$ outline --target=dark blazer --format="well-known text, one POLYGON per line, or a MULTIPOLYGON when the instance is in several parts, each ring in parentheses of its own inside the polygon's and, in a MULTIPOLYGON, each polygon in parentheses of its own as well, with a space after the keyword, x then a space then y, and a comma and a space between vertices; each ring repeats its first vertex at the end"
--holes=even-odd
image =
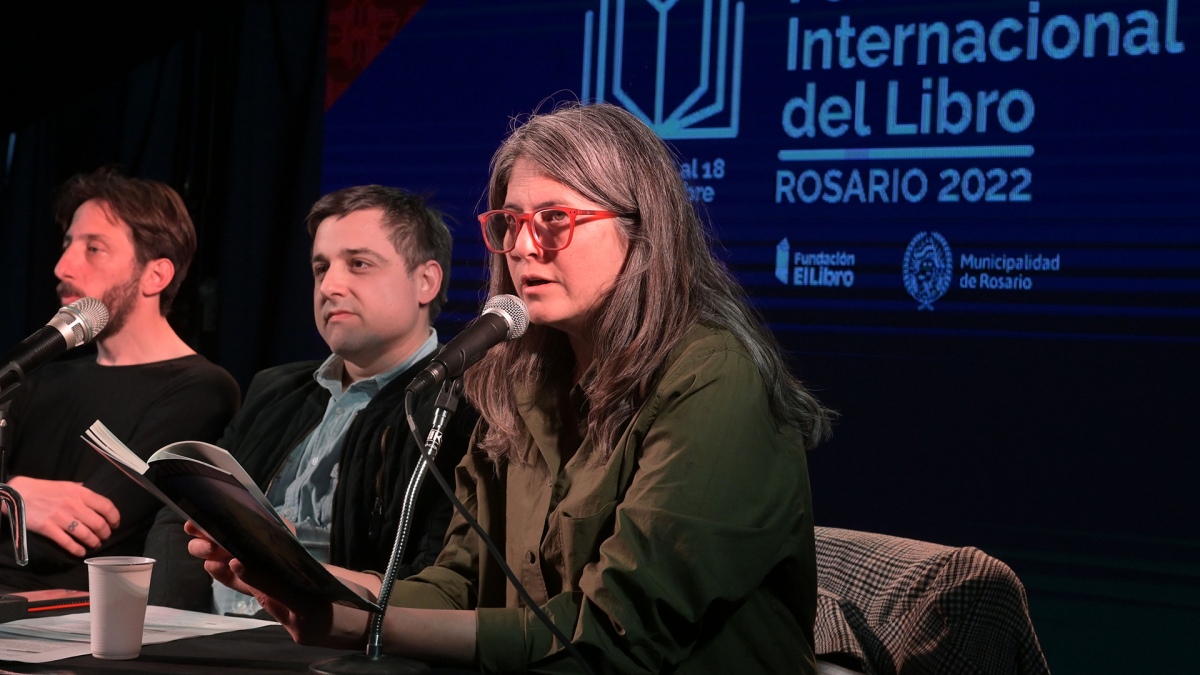
MULTIPOLYGON (((339 461, 339 477, 333 503, 330 563, 351 569, 384 571, 394 543, 405 491, 420 456, 416 440, 409 431, 404 410, 405 386, 429 363, 430 355, 399 375, 375 396, 356 416, 346 434, 339 461)), ((265 493, 293 449, 315 428, 323 416, 331 394, 312 377, 321 361, 306 361, 269 368, 254 376, 243 406, 218 443, 233 454, 265 493)), ((164 508, 147 542, 146 554, 160 562, 151 587, 151 603, 203 611, 211 608, 211 579, 204 573, 201 561, 188 555, 178 515, 164 508)), ((433 563, 440 551, 453 508, 434 479, 426 478, 418 495, 404 555, 396 576, 403 578, 433 563)), ((453 469, 463 457, 479 414, 464 400, 449 420, 435 464, 442 475, 453 481, 453 469)), ((416 399, 414 417, 422 434, 428 433, 438 389, 434 388, 416 399)))

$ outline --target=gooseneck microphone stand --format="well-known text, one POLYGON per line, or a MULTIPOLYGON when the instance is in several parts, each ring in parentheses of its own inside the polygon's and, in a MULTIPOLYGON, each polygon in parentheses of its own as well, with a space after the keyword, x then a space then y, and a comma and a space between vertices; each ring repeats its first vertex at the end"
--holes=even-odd
POLYGON ((463 387, 460 377, 444 381, 435 403, 433 423, 425 443, 426 452, 417 463, 404 495, 395 541, 387 568, 382 580, 378 599, 379 611, 372 616, 365 653, 321 660, 310 665, 310 675, 412 675, 431 672, 431 668, 423 663, 402 657, 382 654, 382 630, 389 599, 411 527, 412 514, 418 493, 426 475, 430 459, 435 458, 441 445, 446 424, 457 408, 463 387))

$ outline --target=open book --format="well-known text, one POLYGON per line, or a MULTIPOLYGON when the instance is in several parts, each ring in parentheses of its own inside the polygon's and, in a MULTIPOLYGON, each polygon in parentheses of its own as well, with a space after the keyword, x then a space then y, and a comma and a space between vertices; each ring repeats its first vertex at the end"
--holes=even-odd
POLYGON ((379 607, 344 585, 305 549, 238 462, 226 450, 207 443, 191 441, 173 443, 157 451, 146 462, 141 459, 98 420, 85 432, 84 440, 140 485, 183 517, 191 520, 211 538, 248 567, 264 571, 293 586, 295 590, 345 605, 369 611, 378 611, 379 607))

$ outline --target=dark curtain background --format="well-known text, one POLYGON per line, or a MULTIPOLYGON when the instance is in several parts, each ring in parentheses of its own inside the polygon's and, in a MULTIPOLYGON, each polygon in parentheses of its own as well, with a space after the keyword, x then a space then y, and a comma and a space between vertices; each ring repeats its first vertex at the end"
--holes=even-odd
POLYGON ((71 175, 117 164, 129 175, 167 182, 181 194, 194 220, 200 242, 197 254, 170 319, 192 347, 226 368, 245 386, 254 372, 267 365, 323 355, 324 346, 313 328, 307 234, 301 221, 319 194, 326 39, 326 3, 322 0, 134 3, 42 3, 35 9, 4 9, 0 17, 0 150, 3 169, 0 202, 0 351, 6 350, 50 319, 57 307, 53 269, 61 247, 61 230, 50 214, 53 190, 71 175))

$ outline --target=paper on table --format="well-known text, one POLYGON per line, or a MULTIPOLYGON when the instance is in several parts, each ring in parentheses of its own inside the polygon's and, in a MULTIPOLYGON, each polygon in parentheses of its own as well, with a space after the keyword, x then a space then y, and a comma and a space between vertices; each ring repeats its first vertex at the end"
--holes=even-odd
MULTIPOLYGON (((85 612, 68 615, 25 619, 0 624, 0 660, 34 663, 43 663, 90 653, 90 613, 85 612)), ((148 606, 142 644, 156 644, 185 638, 202 636, 272 625, 271 621, 221 616, 155 606, 148 606)))

